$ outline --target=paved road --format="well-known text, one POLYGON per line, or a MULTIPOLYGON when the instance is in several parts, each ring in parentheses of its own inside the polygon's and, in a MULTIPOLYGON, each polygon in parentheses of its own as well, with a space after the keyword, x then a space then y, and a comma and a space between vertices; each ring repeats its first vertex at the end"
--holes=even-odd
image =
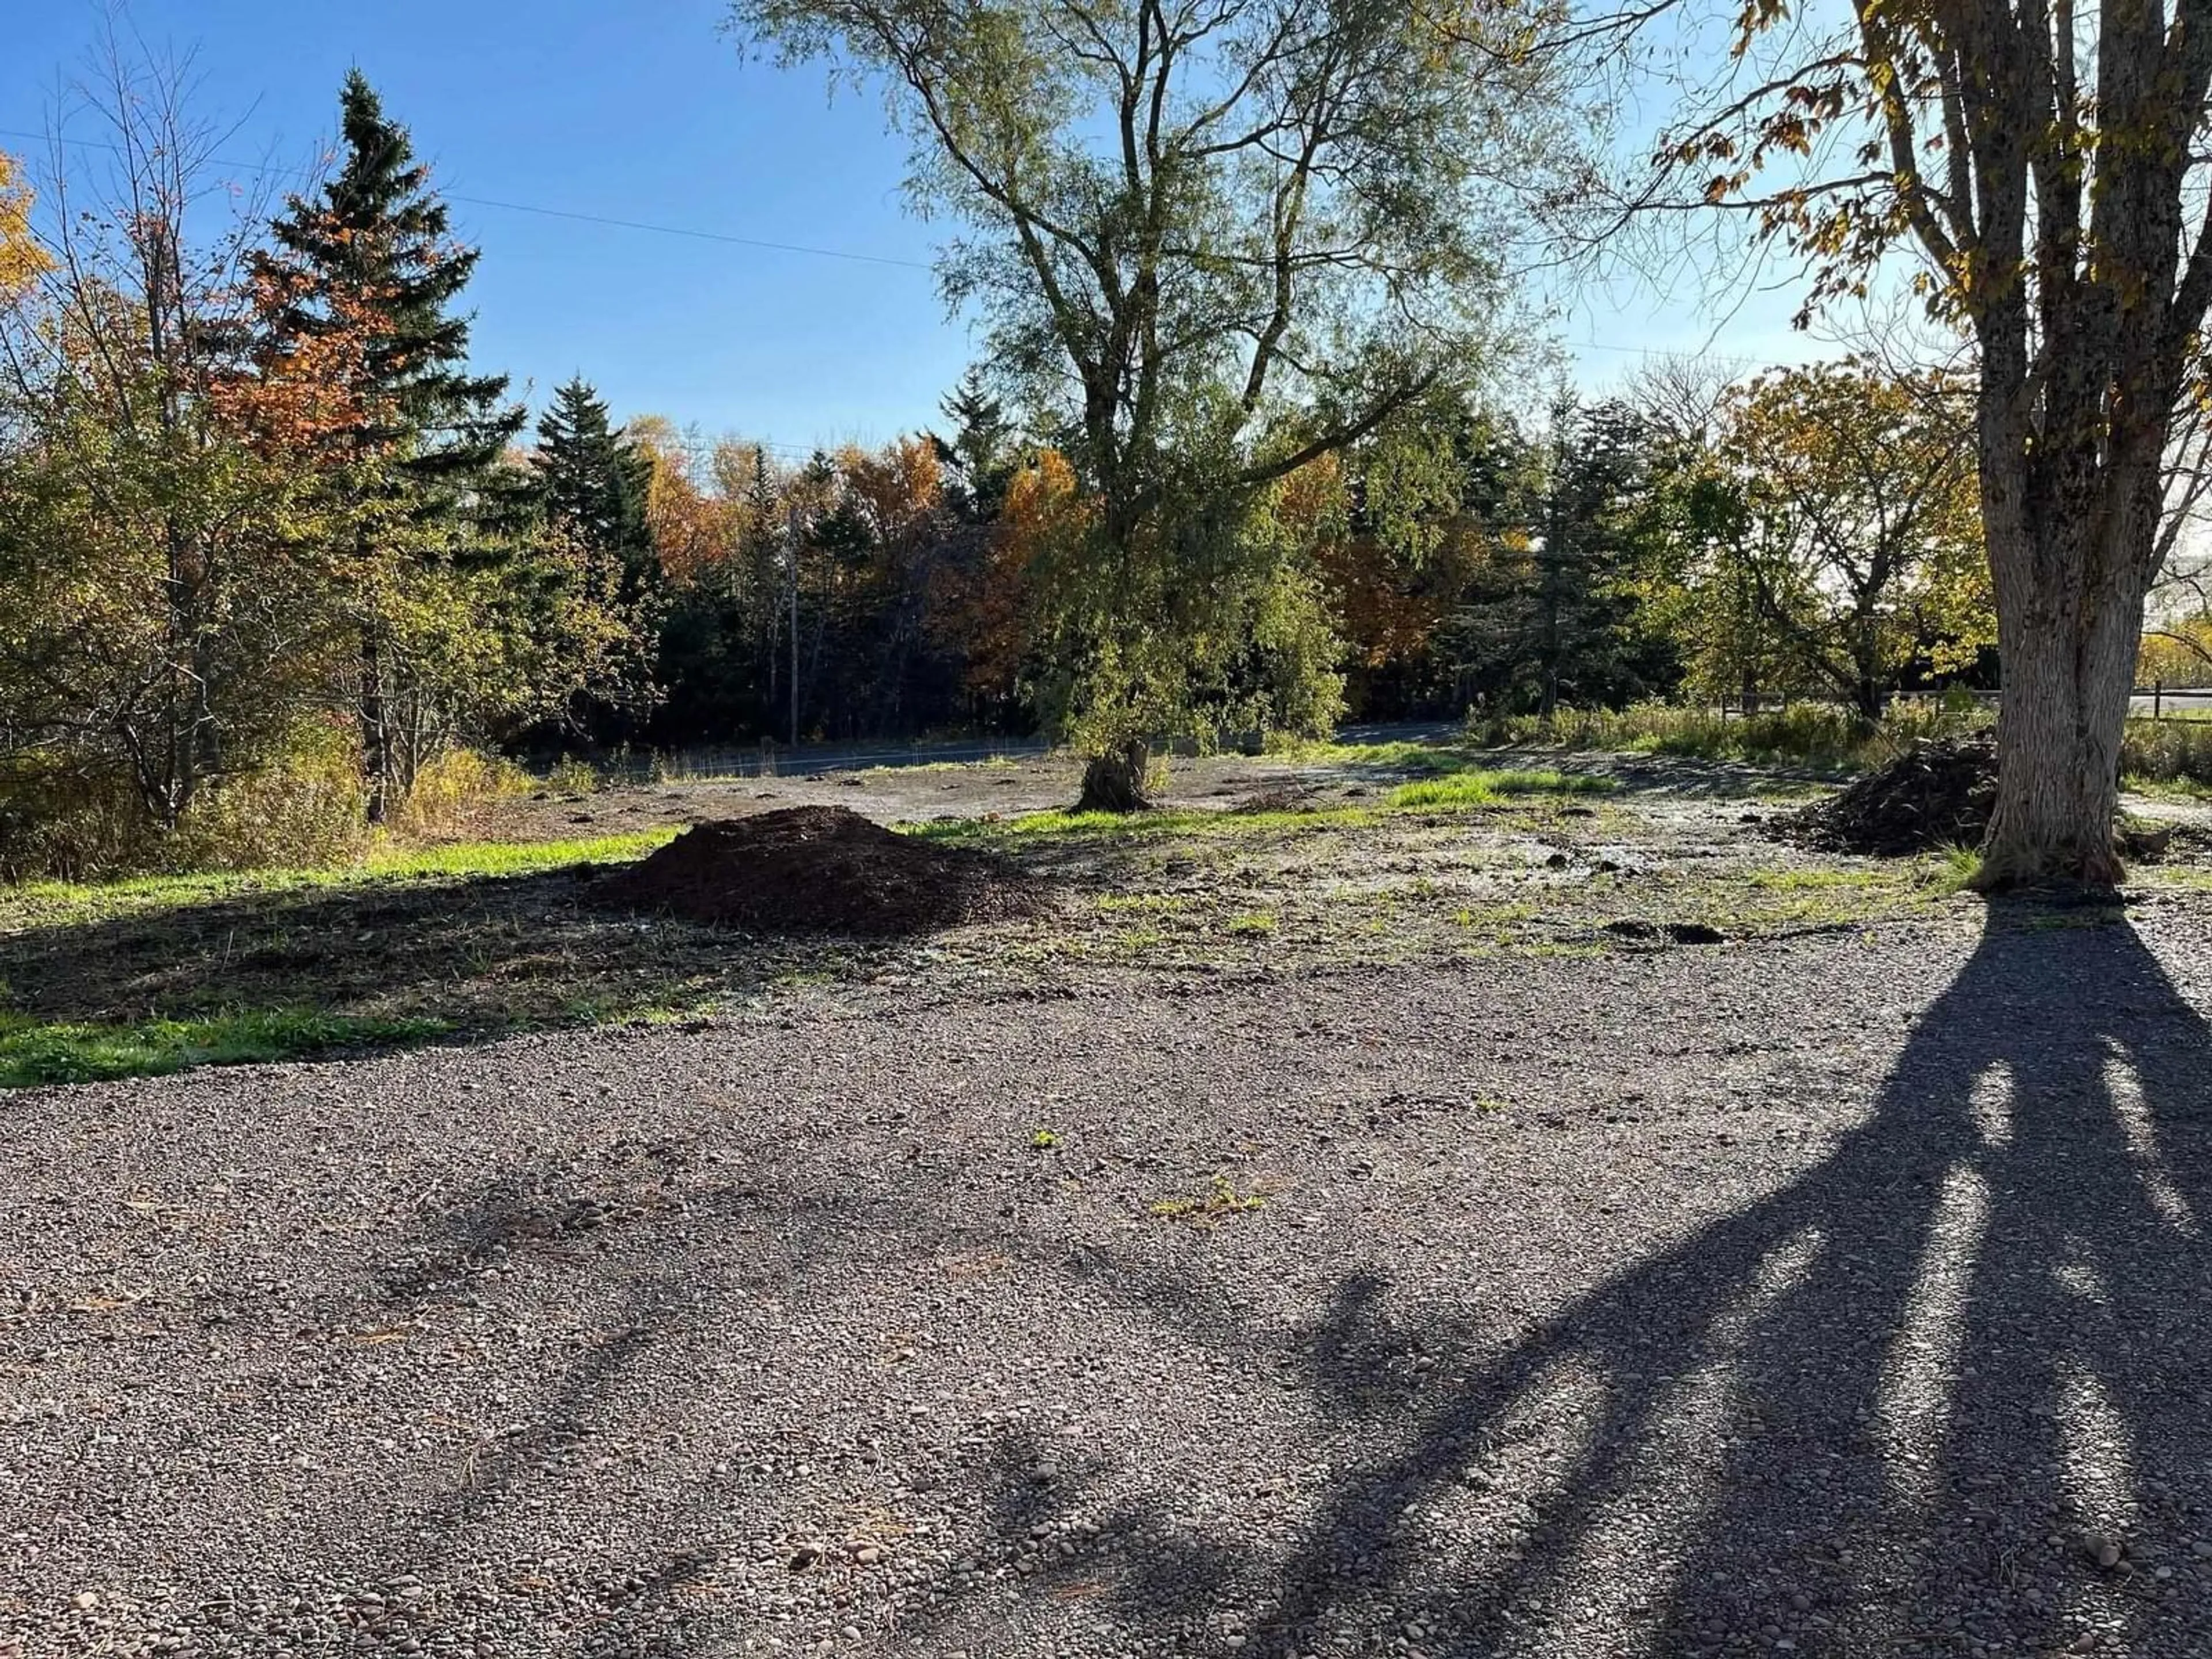
POLYGON ((2139 694, 2132 700, 2133 713, 2148 716, 2155 710, 2167 716, 2185 715, 2195 717, 2212 716, 2212 690, 2168 690, 2159 696, 2139 694))

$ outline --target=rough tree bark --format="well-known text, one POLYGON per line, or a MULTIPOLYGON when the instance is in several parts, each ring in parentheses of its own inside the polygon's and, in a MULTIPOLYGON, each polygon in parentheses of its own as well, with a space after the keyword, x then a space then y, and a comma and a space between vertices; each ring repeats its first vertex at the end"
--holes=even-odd
POLYGON ((1076 811, 1125 813, 1149 810, 1152 804, 1145 790, 1150 759, 1149 744, 1142 740, 1133 740, 1087 760, 1076 811))
POLYGON ((2160 493, 2155 482, 2166 424, 2159 419, 2072 465, 2038 465, 2055 459, 2009 428, 2002 407, 1984 410, 1981 470, 1984 520, 1997 604, 2002 680, 1998 725, 1999 780, 1992 820, 1984 847, 1983 886, 1995 889, 2056 879, 2101 888, 2115 884, 2123 874, 2114 840, 2123 741, 2149 586, 2156 574, 2160 493))
POLYGON ((382 652, 374 625, 367 623, 362 629, 360 643, 360 685, 358 705, 366 796, 366 820, 372 827, 384 824, 387 819, 392 767, 383 681, 382 652))

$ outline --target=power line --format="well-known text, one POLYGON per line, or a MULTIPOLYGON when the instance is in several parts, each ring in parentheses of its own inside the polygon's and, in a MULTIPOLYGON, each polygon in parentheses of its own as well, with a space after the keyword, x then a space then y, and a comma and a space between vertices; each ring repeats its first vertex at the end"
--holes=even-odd
MULTIPOLYGON (((829 248, 740 235, 696 228, 631 220, 577 210, 440 191, 447 201, 486 208, 751 248, 925 271, 934 269, 928 262, 847 250, 829 248)), ((209 158, 211 165, 266 176, 313 179, 314 169, 281 167, 220 158, 209 158)), ((9 128, 0 128, 0 137, 37 142, 49 142, 122 154, 121 147, 104 141, 64 137, 9 128)))
MULTIPOLYGON (((699 228, 629 219, 580 210, 441 191, 447 201, 483 208, 719 244, 900 269, 929 271, 934 268, 927 261, 739 235, 699 228)), ((1649 357, 1686 355, 1680 349, 1611 343, 1592 340, 1565 342, 1569 350, 1605 352, 1649 357)), ((265 176, 311 179, 319 175, 313 168, 282 167, 211 156, 210 164, 265 176)), ((121 147, 110 143, 0 127, 0 137, 34 142, 56 142, 70 146, 124 154, 121 147)), ((1686 354, 1741 369, 1756 367, 1757 359, 1694 351, 1686 354)), ((812 455, 819 447, 761 441, 760 448, 796 455, 812 455)))
POLYGON ((791 253, 928 271, 934 268, 927 262, 842 250, 827 249, 687 228, 640 222, 575 211, 457 194, 449 194, 447 199, 470 204, 627 229, 791 253))
MULTIPOLYGON (((835 249, 740 235, 692 227, 633 220, 579 210, 441 191, 447 201, 640 232, 782 252, 925 271, 934 270, 928 262, 842 249, 835 249)), ((1593 341, 1570 341, 1571 350, 1599 351, 1646 356, 1684 355, 1680 349, 1620 344, 1593 341)), ((306 179, 316 176, 314 169, 280 167, 211 157, 212 164, 264 175, 306 179)), ((121 154, 120 147, 103 141, 62 137, 58 143, 121 154)), ((0 126, 0 137, 48 143, 52 136, 0 126)), ((1750 368, 1755 359, 1689 352, 1717 362, 1750 368)))

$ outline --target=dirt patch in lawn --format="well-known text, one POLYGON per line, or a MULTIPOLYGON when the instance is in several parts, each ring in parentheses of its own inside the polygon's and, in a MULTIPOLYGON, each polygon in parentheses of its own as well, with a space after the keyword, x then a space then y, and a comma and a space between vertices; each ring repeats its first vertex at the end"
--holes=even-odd
POLYGON ((1906 856, 1956 845, 1973 846, 1982 841, 1994 803, 1997 772, 1994 745, 1985 739, 1918 743, 1896 760, 1858 779, 1832 797, 1779 822, 1787 836, 1826 851, 1881 857, 1906 856))
POLYGON ((1001 860, 972 849, 940 846, 890 830, 842 807, 800 807, 698 824, 659 851, 602 883, 598 896, 612 905, 757 933, 886 937, 918 933, 951 926, 1037 915, 1047 905, 1048 891, 1036 879, 1001 860))

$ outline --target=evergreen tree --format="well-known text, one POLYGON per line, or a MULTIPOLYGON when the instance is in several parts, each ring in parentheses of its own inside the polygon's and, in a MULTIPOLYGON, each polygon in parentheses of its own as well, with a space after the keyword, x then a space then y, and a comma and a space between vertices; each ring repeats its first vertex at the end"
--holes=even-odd
POLYGON ((1655 436, 1640 417, 1617 401, 1584 406, 1568 396, 1554 404, 1547 439, 1516 467, 1498 471, 1494 455, 1478 456, 1493 476, 1468 479, 1468 507, 1487 521, 1492 551, 1462 597, 1450 624, 1451 644, 1468 689, 1493 709, 1551 714, 1560 703, 1608 707, 1671 690, 1680 674, 1673 647, 1639 611, 1637 580, 1650 556, 1645 544, 1656 532, 1647 507, 1655 436))
MULTIPOLYGON (((340 97, 344 162, 313 202, 295 196, 272 228, 277 247, 263 258, 262 269, 293 295, 283 324, 304 337, 341 325, 349 315, 373 315, 377 320, 362 357, 365 416, 356 432, 358 445, 398 449, 398 471, 411 483, 442 483, 479 507, 495 465, 526 418, 521 406, 506 403, 507 376, 471 374, 467 363, 470 316, 452 311, 474 270, 479 252, 452 240, 447 208, 429 187, 428 167, 416 161, 408 131, 386 116, 377 94, 358 69, 349 71, 340 97)), ((433 497, 428 504, 442 510, 453 503, 433 497)))
POLYGON ((556 390, 553 402, 538 422, 538 447, 532 459, 538 498, 548 522, 592 553, 618 562, 624 598, 634 600, 647 597, 659 586, 659 571, 646 514, 652 462, 611 422, 608 406, 580 375, 556 390))
POLYGON ((399 734, 422 724, 394 707, 420 696, 404 662, 392 660, 400 632, 440 620, 411 580, 428 567, 496 564, 514 551, 507 536, 527 514, 527 478, 501 460, 526 417, 521 407, 506 403, 507 377, 471 374, 467 361, 469 317, 453 309, 473 270, 478 253, 452 240, 447 207, 429 188, 428 168, 416 160, 406 129, 390 119, 359 70, 349 72, 341 96, 343 163, 313 200, 295 196, 272 228, 276 246, 258 259, 256 274, 265 293, 278 297, 265 349, 279 356, 312 349, 318 339, 345 335, 351 343, 352 418, 333 434, 335 471, 354 523, 361 643, 358 707, 372 822, 382 819, 394 784, 404 784, 409 760, 399 734))
POLYGON ((951 440, 930 434, 939 461, 948 471, 945 495, 957 517, 967 523, 989 523, 997 518, 1017 468, 1014 459, 1015 434, 1000 400, 988 394, 980 368, 970 367, 956 390, 941 399, 940 408, 954 431, 951 440))

